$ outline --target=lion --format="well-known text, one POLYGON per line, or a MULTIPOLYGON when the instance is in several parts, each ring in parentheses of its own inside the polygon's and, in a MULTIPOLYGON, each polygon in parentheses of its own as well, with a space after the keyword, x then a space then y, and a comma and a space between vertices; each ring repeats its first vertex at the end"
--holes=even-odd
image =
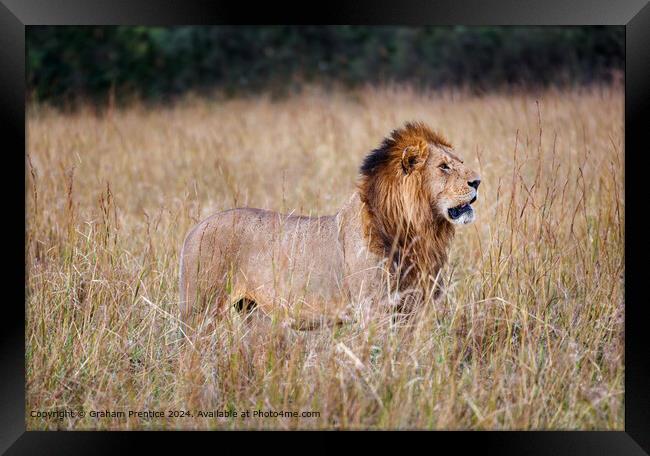
POLYGON ((229 311, 248 314, 254 311, 269 315, 279 311, 293 329, 313 329, 338 325, 355 320, 355 306, 362 302, 369 308, 384 309, 390 313, 411 314, 430 298, 438 299, 441 292, 440 272, 446 262, 456 226, 468 224, 475 220, 474 204, 478 199, 479 175, 467 167, 444 137, 420 122, 410 122, 394 131, 374 150, 366 156, 361 166, 355 191, 335 215, 314 217, 290 215, 254 208, 237 208, 217 213, 200 222, 190 230, 184 241, 180 257, 180 312, 185 322, 198 313, 217 317, 229 311))

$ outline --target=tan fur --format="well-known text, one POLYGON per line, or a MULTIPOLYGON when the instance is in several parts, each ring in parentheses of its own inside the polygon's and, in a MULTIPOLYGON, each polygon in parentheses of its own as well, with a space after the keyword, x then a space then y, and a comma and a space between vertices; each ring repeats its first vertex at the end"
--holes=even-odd
POLYGON ((367 156, 362 167, 357 189, 337 214, 331 216, 309 217, 286 215, 258 209, 240 208, 218 213, 201 222, 190 231, 185 240, 181 254, 180 275, 180 308, 185 321, 194 313, 221 314, 237 304, 252 305, 265 314, 279 312, 288 318, 293 327, 306 329, 349 321, 355 304, 364 301, 376 308, 413 310, 413 305, 423 302, 439 282, 438 274, 446 261, 449 246, 454 234, 454 226, 445 214, 448 208, 469 202, 477 194, 467 183, 479 178, 455 156, 448 141, 421 123, 409 123, 386 138, 380 147, 367 156), (439 168, 443 162, 449 169, 439 168))

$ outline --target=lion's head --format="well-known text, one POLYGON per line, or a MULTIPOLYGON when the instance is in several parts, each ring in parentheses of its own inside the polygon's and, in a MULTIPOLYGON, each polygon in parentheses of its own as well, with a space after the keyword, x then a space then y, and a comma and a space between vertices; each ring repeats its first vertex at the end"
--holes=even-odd
POLYGON ((378 148, 371 152, 365 159, 361 167, 360 191, 365 203, 377 211, 381 211, 394 220, 398 220, 415 229, 423 225, 445 221, 452 224, 468 224, 475 220, 475 212, 472 204, 477 201, 480 179, 477 173, 468 168, 460 158, 455 154, 451 145, 446 139, 422 123, 407 123, 404 127, 393 131, 378 148))

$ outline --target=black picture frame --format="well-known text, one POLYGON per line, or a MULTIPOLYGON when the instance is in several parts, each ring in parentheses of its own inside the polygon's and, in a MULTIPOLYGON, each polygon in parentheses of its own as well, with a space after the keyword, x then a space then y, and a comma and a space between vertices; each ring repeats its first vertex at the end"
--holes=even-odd
MULTIPOLYGON (((6 126, 3 157, 11 159, 2 180, 6 216, 5 227, 17 240, 4 245, 10 259, 6 263, 4 311, 5 317, 0 337, 1 394, 0 401, 0 451, 10 454, 41 453, 40 448, 47 448, 47 454, 90 452, 113 452, 122 448, 134 449, 134 441, 153 440, 165 444, 171 436, 183 438, 187 433, 99 432, 53 432, 25 431, 25 308, 18 303, 25 297, 18 284, 25 271, 17 265, 24 256, 24 224, 9 220, 25 220, 25 201, 15 188, 25 188, 25 27, 29 25, 152 25, 250 23, 413 24, 450 25, 624 25, 626 32, 625 119, 625 196, 626 200, 625 293, 626 329, 625 352, 625 432, 449 432, 419 433, 418 437, 426 439, 445 440, 458 451, 478 444, 481 450, 498 449, 500 454, 642 454, 650 451, 650 362, 643 339, 646 321, 643 289, 644 257, 642 211, 634 209, 643 206, 643 161, 649 150, 647 119, 650 103, 650 7, 646 0, 589 0, 560 1, 503 0, 499 1, 476 0, 327 2, 322 4, 249 6, 217 1, 188 0, 174 4, 160 0, 0 0, 0 97, 2 125, 6 126)), ((194 432, 193 443, 214 434, 194 432)), ((387 439, 386 434, 374 433, 373 440, 387 439)), ((278 433, 265 433, 265 443, 278 433)), ((318 435, 319 448, 325 439, 318 435)))

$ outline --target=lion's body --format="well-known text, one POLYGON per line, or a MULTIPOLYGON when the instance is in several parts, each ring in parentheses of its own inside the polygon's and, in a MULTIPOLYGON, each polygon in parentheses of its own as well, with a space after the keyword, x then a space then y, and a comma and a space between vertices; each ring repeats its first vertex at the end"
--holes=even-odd
MULTIPOLYGON (((454 226, 436 211, 437 200, 467 200, 469 194, 463 187, 460 193, 450 183, 441 188, 435 201, 431 194, 430 174, 400 168, 406 166, 418 167, 414 158, 404 165, 405 155, 425 154, 420 157, 422 169, 432 147, 447 148, 448 144, 418 124, 397 131, 365 160, 357 190, 339 212, 332 216, 310 217, 287 215, 258 209, 240 208, 215 214, 196 225, 186 237, 181 254, 180 274, 181 312, 186 321, 194 312, 206 310, 217 316, 235 306, 252 306, 266 314, 281 310, 296 328, 314 328, 324 324, 336 324, 350 319, 352 306, 361 302, 371 303, 376 308, 395 309, 405 307, 405 298, 415 292, 421 302, 439 283, 438 274, 447 259, 447 250, 454 234, 454 226)), ((463 168, 459 179, 466 181, 472 172, 463 168)), ((456 157, 441 149, 438 153, 461 163, 456 157)))
POLYGON ((241 208, 218 213, 200 223, 188 234, 183 247, 181 265, 181 312, 186 317, 199 300, 201 294, 216 305, 214 310, 218 312, 242 300, 252 301, 261 312, 269 313, 278 308, 284 308, 291 315, 295 326, 308 327, 317 325, 318 320, 334 321, 345 318, 345 308, 362 289, 363 282, 369 287, 378 286, 376 266, 380 258, 365 247, 361 234, 360 201, 356 193, 344 208, 335 215, 319 217, 292 216, 257 209, 241 208))

